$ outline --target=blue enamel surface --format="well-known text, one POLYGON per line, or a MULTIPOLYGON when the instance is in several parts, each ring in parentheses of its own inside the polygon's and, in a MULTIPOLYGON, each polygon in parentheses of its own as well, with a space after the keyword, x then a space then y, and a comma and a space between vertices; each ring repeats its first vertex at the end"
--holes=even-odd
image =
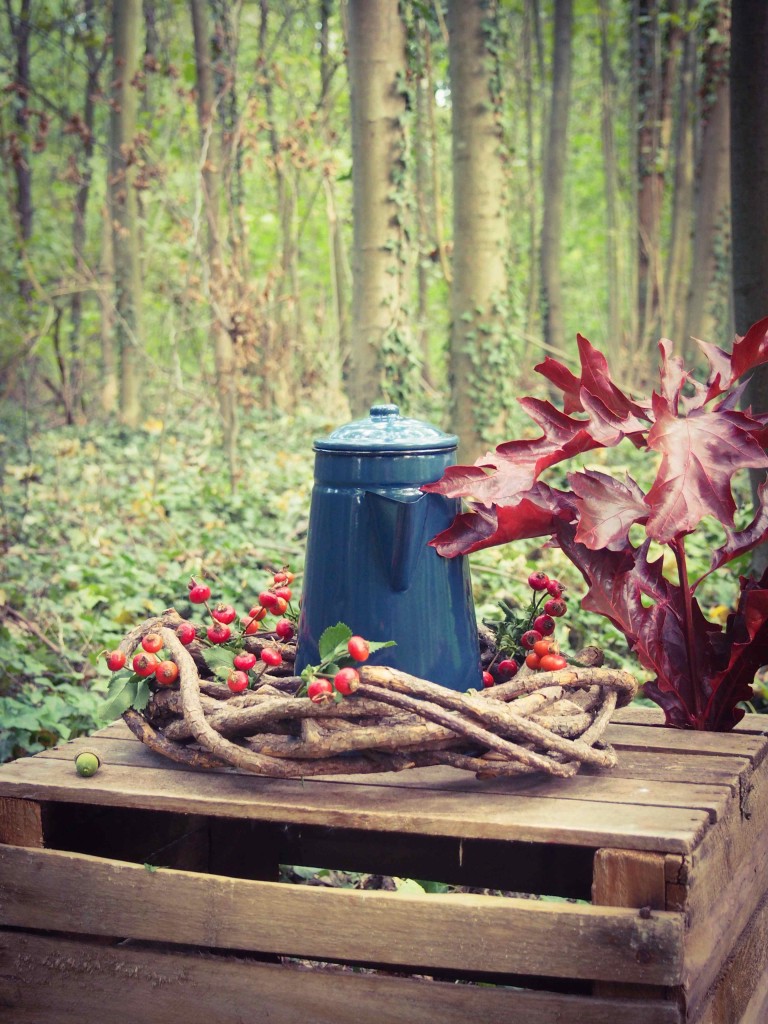
MULTIPOLYGON (((312 496, 298 643, 297 671, 319 660, 318 641, 324 629, 341 621, 368 640, 395 640, 398 645, 371 656, 370 663, 388 665, 457 690, 480 686, 481 674, 477 633, 468 566, 465 558, 444 559, 427 542, 449 526, 460 509, 460 501, 420 491, 421 485, 439 479, 447 466, 455 463, 456 438, 443 434, 446 443, 438 448, 428 423, 426 434, 408 420, 408 435, 431 447, 384 451, 379 443, 364 451, 357 429, 346 436, 352 448, 325 449, 316 441, 315 481, 312 496)), ((344 434, 342 427, 330 437, 344 434)), ((393 444, 391 437, 381 444, 393 444)))

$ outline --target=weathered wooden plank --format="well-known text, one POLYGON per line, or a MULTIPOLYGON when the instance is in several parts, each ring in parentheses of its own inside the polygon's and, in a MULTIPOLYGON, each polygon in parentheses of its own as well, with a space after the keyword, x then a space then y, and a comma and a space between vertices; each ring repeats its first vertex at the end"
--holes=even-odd
POLYGON ((40 847, 44 845, 43 822, 43 810, 39 802, 0 796, 0 842, 10 845, 16 845, 30 847, 40 847))
MULTIPOLYGON (((735 793, 740 789, 740 777, 752 768, 749 759, 730 756, 624 749, 619 752, 619 764, 611 770, 583 767, 578 778, 596 775, 605 779, 631 779, 636 781, 679 782, 702 785, 727 786, 735 793)), ((87 742, 103 756, 104 763, 163 768, 172 771, 189 771, 183 767, 148 749, 127 730, 119 730, 114 726, 115 737, 111 728, 96 734, 87 742)), ((452 768, 432 768, 358 776, 355 781, 362 785, 384 785, 397 787, 410 784, 433 786, 438 778, 464 781, 452 783, 456 788, 460 785, 474 792, 479 790, 487 791, 491 783, 498 785, 504 780, 476 780, 473 775, 452 768)), ((73 756, 77 741, 72 741, 43 752, 38 757, 65 760, 73 756)), ((550 786, 549 780, 540 780, 540 784, 550 786)))
POLYGON ((557 780, 550 780, 549 796, 516 796, 513 785, 475 794, 469 802, 465 793, 393 786, 365 786, 355 781, 279 780, 233 773, 169 772, 163 768, 139 770, 118 765, 105 765, 93 778, 80 778, 65 763, 52 758, 35 757, 4 766, 0 771, 0 795, 122 806, 141 807, 207 815, 425 834, 538 842, 564 842, 575 845, 623 847, 689 853, 709 826, 709 812, 685 807, 665 807, 553 798, 558 793, 557 780))
POLYGON ((474 1019, 490 1024, 554 1024, 557 1020, 596 1024, 680 1024, 678 1009, 669 1002, 602 999, 541 991, 525 991, 487 985, 457 985, 444 982, 387 975, 267 964, 230 957, 129 948, 112 949, 65 939, 0 931, 0 1005, 15 1024, 81 1024, 85 1020, 104 1020, 105 1007, 109 1007, 109 1024, 130 1024, 151 1020, 172 1024, 240 1024, 244 1021, 267 1020, 272 1024, 296 1024, 297 1020, 320 1024, 356 1024, 374 1020, 380 1024, 463 1024, 474 1019))
POLYGON ((731 952, 721 973, 696 1016, 696 1024, 764 1024, 768 1017, 768 894, 762 901, 753 915, 735 947, 731 952))
POLYGON ((680 881, 685 899, 683 906, 689 926, 686 938, 685 959, 685 985, 689 1007, 697 1011, 750 918, 760 897, 768 886, 768 761, 763 761, 748 781, 741 807, 734 805, 712 829, 692 855, 684 858, 680 881), (715 917, 718 925, 713 927, 715 917))
MULTIPOLYGON (((642 913, 650 914, 665 909, 665 856, 656 853, 609 849, 596 850, 594 861, 592 896, 594 905, 640 908, 642 913)), ((638 998, 649 996, 664 997, 664 989, 657 989, 652 992, 644 991, 637 986, 629 985, 623 982, 598 982, 595 989, 600 996, 622 996, 638 998)))
MULTIPOLYGON (((654 781, 617 771, 583 773, 571 779, 555 780, 541 776, 534 776, 511 779, 478 779, 471 773, 448 767, 436 767, 358 776, 339 776, 317 779, 312 782, 347 783, 363 786, 384 786, 388 788, 418 788, 434 793, 504 794, 518 797, 535 796, 562 799, 582 799, 602 802, 640 804, 651 806, 682 807, 705 810, 713 821, 722 813, 729 799, 738 786, 738 777, 731 769, 727 790, 721 782, 711 783, 701 779, 697 770, 693 778, 682 782, 661 775, 654 781)), ((91 739, 90 746, 99 754, 103 765, 119 765, 140 768, 161 768, 172 763, 149 750, 138 741, 132 743, 99 737, 91 739)), ((38 755, 42 758, 69 761, 72 755, 72 744, 64 744, 38 755)))
MULTIPOLYGON (((629 724, 643 726, 663 726, 665 719, 664 711, 659 707, 634 704, 615 710, 610 721, 614 724, 629 724)), ((732 731, 736 733, 749 733, 768 736, 768 714, 750 713, 748 712, 732 731)))
MULTIPOLYGON (((643 780, 678 782, 690 782, 694 780, 702 784, 727 786, 736 794, 741 788, 740 779, 752 770, 751 762, 747 758, 731 756, 701 754, 671 751, 657 751, 625 748, 617 751, 619 764, 607 774, 613 778, 622 777, 643 780)), ((601 770, 583 766, 581 775, 596 774, 601 770)))
POLYGON ((671 729, 662 727, 610 724, 604 734, 605 740, 619 749, 635 749, 667 752, 747 757, 755 767, 763 760, 768 752, 768 736, 743 732, 718 733, 671 729))
POLYGON ((389 892, 322 888, 235 879, 162 869, 150 872, 142 866, 55 851, 0 846, 0 872, 5 880, 0 898, 0 925, 287 954, 303 957, 454 970, 608 980, 624 979, 646 984, 675 985, 681 978, 683 915, 663 912, 648 920, 632 910, 467 894, 415 895, 389 892))

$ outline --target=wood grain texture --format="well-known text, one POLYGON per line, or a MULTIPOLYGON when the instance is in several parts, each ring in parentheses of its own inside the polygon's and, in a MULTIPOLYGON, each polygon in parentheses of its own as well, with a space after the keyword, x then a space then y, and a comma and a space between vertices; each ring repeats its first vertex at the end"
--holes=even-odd
POLYGON ((768 895, 766 895, 753 915, 739 940, 729 955, 712 988, 707 994, 701 1007, 696 1011, 696 1024, 764 1024, 768 1019, 768 895))
POLYGON ((163 869, 150 872, 141 866, 55 851, 0 847, 0 873, 5 881, 0 898, 0 925, 11 926, 278 953, 315 958, 471 971, 609 980, 625 979, 648 984, 676 985, 682 974, 682 914, 660 913, 648 921, 632 910, 465 894, 422 895, 346 889, 329 889, 236 879, 163 869))
POLYGON ((42 848, 44 844, 43 811, 39 802, 29 800, 9 798, 0 796, 0 842, 11 845, 42 848))
MULTIPOLYGON (((128 766, 106 763, 95 776, 84 780, 70 771, 67 762, 48 757, 34 757, 0 767, 0 795, 129 807, 143 807, 194 814, 461 837, 633 848, 685 853, 693 849, 708 828, 711 816, 728 794, 723 790, 703 790, 705 809, 618 801, 623 784, 617 782, 617 802, 610 800, 610 781, 594 775, 583 785, 603 788, 603 800, 558 798, 560 780, 550 780, 536 795, 518 794, 514 779, 477 790, 468 801, 455 774, 427 788, 396 784, 399 776, 387 776, 387 785, 369 786, 354 780, 279 780, 231 772, 169 771, 163 766, 138 770, 128 766)), ((638 788, 624 780, 623 789, 636 793, 638 788)))
MULTIPOLYGON (((722 813, 740 781, 731 758, 726 758, 724 770, 716 782, 706 781, 697 771, 695 780, 678 781, 665 776, 648 780, 635 772, 593 771, 554 783, 551 778, 538 776, 478 780, 472 773, 449 767, 418 768, 398 773, 384 773, 311 780, 330 784, 348 783, 353 786, 375 786, 399 789, 423 789, 432 792, 467 793, 476 796, 503 795, 519 797, 541 796, 559 799, 585 799, 591 801, 706 810, 713 821, 722 813)), ((159 757, 134 739, 129 741, 93 737, 90 741, 90 747, 98 753, 104 766, 128 766, 139 768, 184 770, 182 766, 159 757)), ((41 759, 69 760, 70 752, 66 744, 39 755, 41 759)), ((743 764, 749 767, 749 762, 743 758, 743 764)))
MULTIPOLYGON (((659 726, 663 725, 665 717, 663 710, 656 706, 644 706, 632 704, 617 710, 612 714, 612 722, 618 724, 648 725, 659 726)), ((735 733, 749 733, 763 735, 768 735, 768 714, 747 713, 734 729, 735 733)))
POLYGON ((424 979, 265 964, 236 957, 213 956, 195 952, 185 954, 139 948, 105 948, 86 942, 0 931, 0 1008, 14 1024, 80 1024, 89 1020, 105 1020, 105 1007, 109 1008, 109 1024, 135 1024, 151 1020, 171 1024, 241 1024, 245 1021, 268 1021, 272 1024, 364 1024, 373 1020, 380 1024, 462 1024, 474 1019, 489 1024, 553 1024, 560 1022, 588 1024, 681 1024, 677 1008, 669 1002, 602 999, 538 991, 513 990, 489 985, 458 985, 424 979))
POLYGON ((684 858, 683 871, 686 899, 683 907, 688 923, 685 956, 685 990, 689 1007, 695 1012, 702 1003, 725 961, 742 933, 762 896, 768 888, 768 762, 764 760, 747 782, 740 805, 735 804, 717 825, 713 827, 693 854, 684 858))
POLYGON ((768 738, 761 733, 741 732, 719 733, 670 729, 658 726, 638 726, 612 723, 606 730, 603 738, 620 750, 628 749, 657 751, 663 753, 718 755, 745 757, 755 766, 763 760, 768 752, 768 738))
MULTIPOLYGON (((594 862, 592 897, 595 905, 643 908, 641 912, 650 914, 665 909, 666 880, 664 855, 656 853, 608 849, 596 851, 594 862)), ((664 989, 648 992, 624 982, 599 982, 594 989, 600 996, 623 996, 643 999, 649 995, 664 998, 664 989)))

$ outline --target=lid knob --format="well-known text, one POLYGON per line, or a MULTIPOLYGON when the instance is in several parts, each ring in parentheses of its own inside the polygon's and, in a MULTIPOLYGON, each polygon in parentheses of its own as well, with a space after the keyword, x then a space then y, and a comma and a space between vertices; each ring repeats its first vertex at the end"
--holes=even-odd
POLYGON ((399 407, 395 404, 376 404, 370 407, 370 416, 374 421, 393 419, 399 417, 400 413, 399 407))

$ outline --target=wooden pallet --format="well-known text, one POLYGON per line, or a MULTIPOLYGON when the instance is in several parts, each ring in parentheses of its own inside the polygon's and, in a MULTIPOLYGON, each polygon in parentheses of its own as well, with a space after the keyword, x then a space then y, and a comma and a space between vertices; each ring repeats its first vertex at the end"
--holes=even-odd
POLYGON ((607 737, 619 750, 619 768, 607 773, 583 772, 573 779, 528 778, 478 781, 467 773, 440 767, 390 774, 284 781, 236 773, 186 770, 146 750, 119 722, 88 739, 104 763, 93 778, 79 778, 72 763, 79 741, 0 767, 0 1020, 23 1024, 68 1024, 96 1017, 114 1024, 234 1024, 241 1021, 407 1024, 585 1022, 589 1024, 766 1024, 768 1014, 768 718, 752 715, 732 735, 693 734, 659 728, 656 712, 632 707, 616 714, 607 737), (279 883, 279 864, 322 866, 560 899, 476 893, 426 894, 279 883))

